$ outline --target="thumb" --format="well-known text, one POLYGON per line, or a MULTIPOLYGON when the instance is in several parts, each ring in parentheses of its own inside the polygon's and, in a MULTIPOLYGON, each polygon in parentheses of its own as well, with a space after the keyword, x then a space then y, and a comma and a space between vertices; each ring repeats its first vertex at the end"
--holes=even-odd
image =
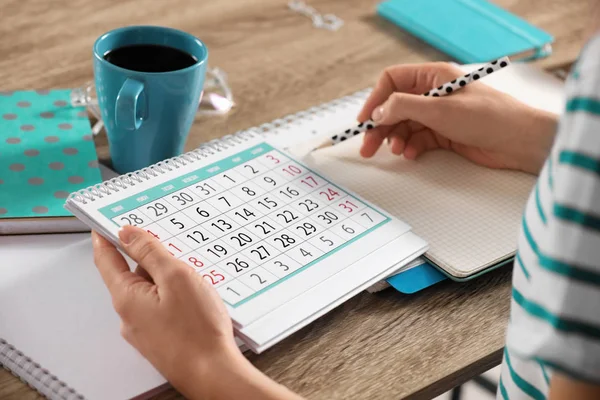
POLYGON ((127 254, 135 261, 145 269, 154 281, 160 280, 168 270, 176 267, 176 261, 170 254, 166 248, 155 238, 142 229, 130 225, 126 225, 121 228, 119 232, 119 237, 122 245, 127 254))
POLYGON ((450 110, 449 108, 453 102, 452 99, 443 97, 430 97, 400 92, 395 92, 381 105, 375 108, 372 114, 372 118, 375 123, 379 125, 394 125, 400 122, 408 120, 416 121, 425 126, 432 127, 439 125, 439 123, 450 110))

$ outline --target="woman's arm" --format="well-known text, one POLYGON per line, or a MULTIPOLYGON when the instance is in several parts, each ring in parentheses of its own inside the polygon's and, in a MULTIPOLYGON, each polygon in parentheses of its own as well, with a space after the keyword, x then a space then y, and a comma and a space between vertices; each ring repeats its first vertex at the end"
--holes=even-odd
POLYGON ((552 376, 550 388, 549 400, 570 400, 574 399, 583 400, 595 400, 600 399, 600 385, 596 384, 587 383, 579 380, 575 380, 559 373, 552 376))

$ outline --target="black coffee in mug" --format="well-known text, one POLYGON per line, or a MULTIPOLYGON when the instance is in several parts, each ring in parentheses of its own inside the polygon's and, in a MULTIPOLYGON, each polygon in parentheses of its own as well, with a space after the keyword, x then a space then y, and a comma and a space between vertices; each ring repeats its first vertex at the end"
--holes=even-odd
POLYGON ((104 54, 103 58, 110 63, 125 69, 142 72, 156 73, 174 71, 189 67, 197 63, 198 59, 192 55, 175 48, 161 45, 149 44, 139 44, 120 47, 110 50, 104 54))

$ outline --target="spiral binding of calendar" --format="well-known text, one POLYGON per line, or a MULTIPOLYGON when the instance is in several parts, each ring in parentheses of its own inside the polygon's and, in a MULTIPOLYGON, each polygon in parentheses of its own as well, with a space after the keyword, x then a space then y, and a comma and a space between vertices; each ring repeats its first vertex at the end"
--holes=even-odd
POLYGON ((273 133, 283 127, 290 126, 301 121, 337 108, 366 95, 371 89, 364 89, 350 95, 313 107, 303 111, 280 118, 264 124, 228 135, 221 138, 212 140, 187 153, 173 157, 137 171, 119 176, 112 179, 70 194, 67 201, 74 201, 84 204, 88 203, 136 185, 165 173, 203 159, 218 152, 225 150, 259 136, 266 136, 273 133))
POLYGON ((85 397, 78 393, 72 388, 35 362, 2 339, 0 339, 0 365, 22 380, 22 381, 42 395, 51 399, 74 400, 83 400, 85 397))

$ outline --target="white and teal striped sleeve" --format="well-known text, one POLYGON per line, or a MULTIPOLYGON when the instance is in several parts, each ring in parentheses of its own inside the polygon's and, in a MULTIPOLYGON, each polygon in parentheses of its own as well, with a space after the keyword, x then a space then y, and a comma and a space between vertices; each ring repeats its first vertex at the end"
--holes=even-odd
POLYGON ((600 37, 596 37, 587 44, 568 87, 566 107, 547 170, 549 191, 544 214, 539 223, 525 221, 524 234, 538 261, 532 262, 528 277, 513 288, 513 301, 520 311, 518 316, 520 344, 513 338, 514 347, 525 357, 553 370, 584 381, 600 383, 600 37), (534 235, 534 224, 540 225, 540 235, 534 235))

